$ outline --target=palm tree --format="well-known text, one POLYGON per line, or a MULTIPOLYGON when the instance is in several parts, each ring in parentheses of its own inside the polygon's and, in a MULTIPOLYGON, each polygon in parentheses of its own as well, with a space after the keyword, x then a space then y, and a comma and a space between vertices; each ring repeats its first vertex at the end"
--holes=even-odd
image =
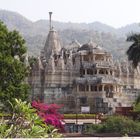
POLYGON ((132 42, 133 42, 130 46, 126 53, 128 57, 128 60, 131 61, 132 61, 133 67, 136 68, 137 67, 139 62, 140 62, 140 34, 133 34, 127 37, 127 41, 132 42))

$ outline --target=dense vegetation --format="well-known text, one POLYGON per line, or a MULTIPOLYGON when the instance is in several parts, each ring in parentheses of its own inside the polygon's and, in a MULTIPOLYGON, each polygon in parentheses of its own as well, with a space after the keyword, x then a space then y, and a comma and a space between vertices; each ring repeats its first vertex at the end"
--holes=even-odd
MULTIPOLYGON (((0 113, 2 117, 3 112, 7 114, 6 118, 2 118, 0 124, 0 138, 30 138, 53 137, 57 137, 61 136, 57 133, 58 131, 58 126, 61 126, 61 130, 62 129, 62 125, 60 121, 60 115, 57 111, 57 106, 52 106, 51 104, 48 108, 48 106, 41 103, 34 102, 32 105, 35 107, 33 108, 30 103, 27 102, 29 98, 28 93, 28 89, 29 89, 27 84, 25 84, 25 79, 27 76, 28 72, 28 68, 25 64, 25 54, 26 52, 25 41, 20 34, 16 31, 9 31, 5 25, 1 22, 0 23, 0 78, 0 102, 1 108, 0 113), (50 122, 52 118, 53 123, 50 123, 50 122), (45 107, 48 110, 44 110, 45 107), (46 117, 42 117, 43 114, 46 117), (8 116, 8 120, 4 120, 7 118, 8 116)), ((33 64, 35 60, 34 58, 30 58, 30 62, 31 66, 33 64)))
POLYGON ((132 61, 133 67, 136 68, 137 67, 139 62, 140 62, 140 34, 133 34, 127 37, 127 41, 131 42, 132 43, 127 51, 128 59, 130 61, 132 61))
POLYGON ((30 103, 27 103, 25 100, 24 102, 20 100, 15 99, 15 103, 13 104, 11 103, 13 111, 11 119, 10 119, 7 121, 6 121, 3 119, 0 120, 0 138, 41 138, 56 137, 60 137, 61 135, 57 133, 57 129, 56 129, 52 126, 46 125, 44 121, 37 115, 36 110, 37 109, 33 109, 30 103))
POLYGON ((86 131, 91 134, 96 133, 94 132, 99 133, 118 133, 122 135, 124 135, 130 133, 139 132, 140 130, 140 122, 137 122, 130 119, 126 117, 122 116, 109 116, 106 120, 106 121, 100 124, 96 124, 90 125, 88 126, 86 131))
POLYGON ((25 100, 28 98, 28 85, 24 83, 25 78, 27 75, 27 68, 25 64, 24 63, 24 55, 26 52, 25 41, 20 34, 16 31, 8 31, 7 27, 1 22, 0 23, 0 100, 1 106, 3 110, 8 110, 9 108, 9 101, 13 103, 13 101, 15 97, 20 99, 25 100))

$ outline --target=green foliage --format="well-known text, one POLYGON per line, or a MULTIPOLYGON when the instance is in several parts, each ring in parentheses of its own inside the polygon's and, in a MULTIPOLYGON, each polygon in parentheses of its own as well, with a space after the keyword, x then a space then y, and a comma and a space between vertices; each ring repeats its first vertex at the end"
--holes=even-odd
POLYGON ((0 125, 0 138, 41 138, 56 137, 60 137, 61 135, 57 133, 57 129, 54 128, 54 127, 46 125, 42 119, 36 114, 36 110, 32 108, 30 103, 28 103, 25 101, 23 102, 20 100, 15 99, 15 105, 11 104, 13 109, 13 112, 12 119, 7 122, 5 122, 2 118, 0 125))
MULTIPOLYGON (((95 118, 96 114, 77 114, 77 118, 80 119, 91 119, 95 118)), ((67 119, 76 119, 76 114, 64 114, 64 118, 67 119)))
POLYGON ((140 96, 138 96, 138 97, 134 103, 133 106, 133 111, 139 113, 140 111, 140 96))
POLYGON ((108 117, 106 121, 104 123, 100 124, 89 125, 89 129, 88 127, 86 131, 92 133, 96 132, 99 133, 119 133, 123 135, 126 134, 140 131, 140 123, 138 122, 136 122, 126 117, 122 116, 112 116, 108 117))
POLYGON ((0 117, 11 117, 11 114, 4 113, 0 113, 0 117))
POLYGON ((131 46, 129 48, 126 53, 127 53, 128 57, 128 59, 130 62, 131 60, 134 67, 135 69, 137 67, 139 62, 140 62, 140 34, 133 34, 127 37, 127 41, 132 42, 131 46))
POLYGON ((103 125, 101 124, 94 124, 92 125, 88 125, 88 128, 87 126, 85 132, 89 133, 90 134, 96 133, 94 132, 100 133, 103 128, 103 125))
POLYGON ((29 59, 29 64, 32 68, 33 65, 37 63, 37 58, 32 56, 32 57, 27 58, 29 59))
POLYGON ((8 30, 5 25, 1 22, 0 23, 0 102, 8 109, 9 106, 7 101, 13 102, 14 98, 16 98, 27 99, 28 95, 28 84, 27 86, 24 82, 24 80, 27 75, 27 69, 24 63, 24 59, 23 55, 26 53, 25 40, 21 37, 17 31, 8 31, 8 30))
POLYGON ((138 103, 133 106, 133 111, 136 112, 140 112, 140 103, 138 103))
POLYGON ((139 95, 135 102, 135 104, 136 104, 140 103, 140 97, 139 95))

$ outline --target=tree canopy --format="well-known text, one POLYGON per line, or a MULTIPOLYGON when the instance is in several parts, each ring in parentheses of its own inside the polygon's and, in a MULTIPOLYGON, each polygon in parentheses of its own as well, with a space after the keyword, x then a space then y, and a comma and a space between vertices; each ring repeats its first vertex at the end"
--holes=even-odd
POLYGON ((19 98, 23 100, 24 99, 25 100, 28 96, 28 85, 24 82, 27 75, 27 69, 24 63, 24 55, 26 52, 25 41, 20 34, 16 31, 9 31, 5 25, 0 20, 0 102, 1 104, 6 106, 7 110, 8 108, 8 101, 12 102, 14 99, 15 98, 19 98))
POLYGON ((132 63, 135 69, 137 67, 139 62, 140 62, 140 34, 133 34, 127 37, 127 41, 132 42, 132 43, 126 53, 127 53, 128 57, 128 60, 131 61, 132 61, 132 63))

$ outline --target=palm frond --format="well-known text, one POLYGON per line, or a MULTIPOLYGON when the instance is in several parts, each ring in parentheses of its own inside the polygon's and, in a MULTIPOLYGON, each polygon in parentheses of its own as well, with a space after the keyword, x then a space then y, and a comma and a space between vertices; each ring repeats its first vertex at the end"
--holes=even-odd
POLYGON ((126 52, 127 56, 128 56, 128 60, 131 61, 132 61, 133 67, 136 68, 137 67, 139 62, 140 62, 140 34, 135 34, 131 35, 127 37, 127 41, 132 42, 133 42, 126 52))

